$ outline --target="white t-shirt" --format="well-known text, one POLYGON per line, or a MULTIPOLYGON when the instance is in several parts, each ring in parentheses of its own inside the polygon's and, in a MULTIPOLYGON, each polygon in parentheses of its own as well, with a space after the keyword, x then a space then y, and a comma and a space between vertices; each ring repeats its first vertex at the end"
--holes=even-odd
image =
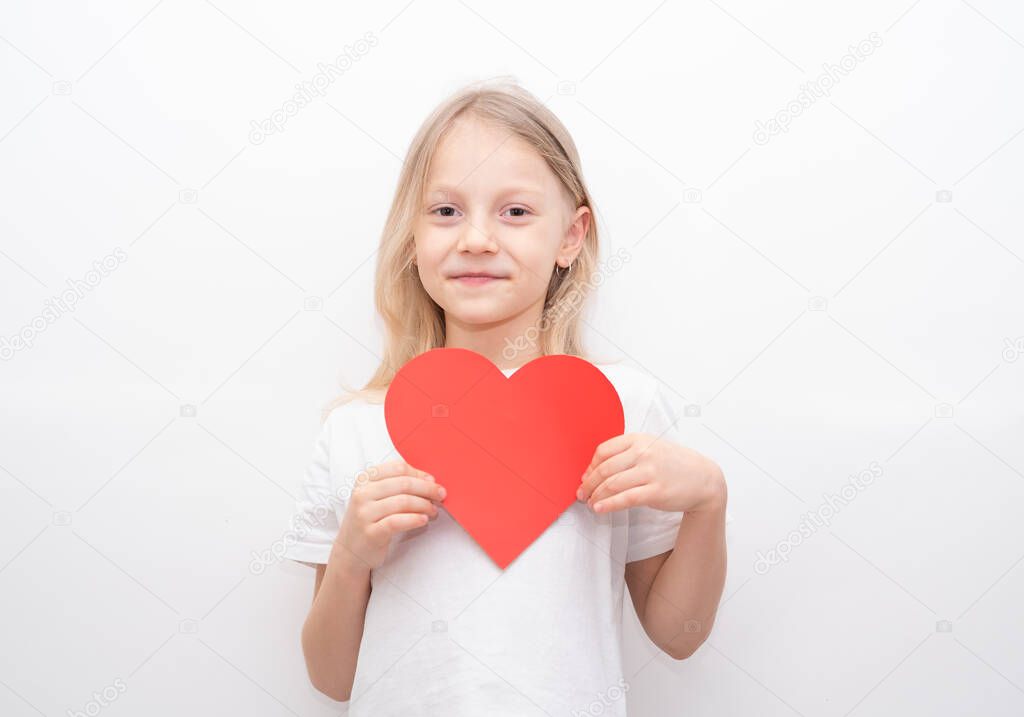
MULTIPOLYGON (((515 717, 588 715, 592 707, 604 715, 626 715, 620 643, 625 564, 672 550, 683 514, 638 507, 598 515, 577 500, 503 571, 444 509, 423 527, 394 536, 386 562, 371 573, 371 587, 351 699, 345 703, 350 717, 379 717, 421 715, 515 717)), ((282 557, 310 565, 327 562, 355 477, 370 466, 401 458, 387 433, 382 405, 356 400, 333 409, 317 438, 291 533, 299 536, 282 557)), ((675 413, 658 381, 636 369, 622 364, 597 364, 615 387, 624 406, 625 432, 644 432, 680 443, 675 413)))

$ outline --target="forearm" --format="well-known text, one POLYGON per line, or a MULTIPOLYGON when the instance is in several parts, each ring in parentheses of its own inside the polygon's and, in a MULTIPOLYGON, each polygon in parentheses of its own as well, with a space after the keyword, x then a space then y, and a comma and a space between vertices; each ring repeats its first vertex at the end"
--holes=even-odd
POLYGON ((322 581, 302 629, 302 645, 310 680, 319 691, 338 701, 350 699, 370 591, 370 569, 356 561, 347 559, 342 548, 335 546, 330 557, 322 581))
POLYGON ((727 563, 725 532, 725 518, 727 497, 724 479, 715 465, 717 473, 709 500, 699 509, 685 514, 673 549, 654 578, 644 608, 647 628, 655 642, 667 653, 680 659, 691 656, 710 634, 724 586, 727 563))

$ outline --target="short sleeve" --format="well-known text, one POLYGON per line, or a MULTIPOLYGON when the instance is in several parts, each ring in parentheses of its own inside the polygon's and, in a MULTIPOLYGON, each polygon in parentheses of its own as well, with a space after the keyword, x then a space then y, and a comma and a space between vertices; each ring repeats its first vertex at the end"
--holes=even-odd
MULTIPOLYGON (((635 506, 628 509, 629 518, 628 543, 626 558, 627 563, 659 555, 673 548, 683 516, 683 512, 673 512, 663 511, 644 506, 635 506)), ((677 425, 677 415, 660 384, 656 384, 643 422, 638 432, 650 434, 663 440, 679 442, 679 435, 677 425)))
MULTIPOLYGON (((636 506, 628 509, 629 515, 628 542, 626 557, 626 563, 653 557, 673 549, 684 514, 680 512, 661 511, 644 506, 636 506)), ((673 442, 682 443, 678 426, 679 417, 660 384, 656 384, 647 412, 640 431, 673 442)), ((732 517, 727 507, 726 512, 726 527, 732 522, 732 517)))
POLYGON ((338 531, 345 504, 344 497, 334 490, 331 476, 330 461, 331 420, 328 416, 315 440, 311 458, 308 464, 291 519, 290 526, 283 539, 285 548, 282 557, 313 567, 317 564, 327 564, 338 531))

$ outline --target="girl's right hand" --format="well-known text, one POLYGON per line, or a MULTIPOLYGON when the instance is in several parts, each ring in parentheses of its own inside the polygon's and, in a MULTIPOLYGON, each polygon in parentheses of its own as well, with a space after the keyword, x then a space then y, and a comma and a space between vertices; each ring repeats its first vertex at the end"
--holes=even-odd
POLYGON ((370 479, 357 481, 352 491, 335 543, 339 558, 358 571, 367 571, 379 567, 386 559, 391 536, 421 527, 437 517, 439 505, 446 495, 444 488, 436 484, 433 477, 401 460, 395 460, 367 470, 370 479))

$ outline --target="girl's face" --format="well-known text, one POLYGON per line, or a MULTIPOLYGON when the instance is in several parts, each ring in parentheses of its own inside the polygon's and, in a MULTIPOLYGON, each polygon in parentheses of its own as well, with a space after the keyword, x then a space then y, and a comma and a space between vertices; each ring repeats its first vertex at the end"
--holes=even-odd
POLYGON ((512 321, 521 329, 540 318, 546 294, 556 263, 564 269, 579 253, 590 220, 588 207, 575 208, 563 186, 539 154, 526 141, 471 116, 458 118, 438 147, 432 161, 419 214, 414 225, 415 261, 422 284, 434 301, 444 309, 448 326, 469 330, 512 321))

